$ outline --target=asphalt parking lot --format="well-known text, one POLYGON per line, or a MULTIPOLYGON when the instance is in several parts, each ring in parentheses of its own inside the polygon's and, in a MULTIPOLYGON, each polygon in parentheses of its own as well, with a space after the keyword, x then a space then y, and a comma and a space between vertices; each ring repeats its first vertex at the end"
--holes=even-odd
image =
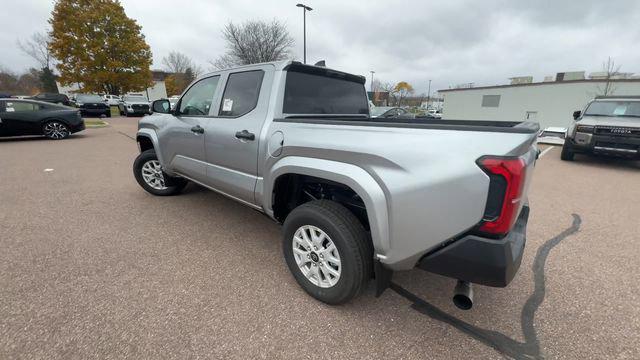
POLYGON ((403 358, 412 359, 435 358, 640 358, 639 259, 640 163, 577 156, 573 163, 559 161, 560 148, 552 148, 538 161, 530 196, 531 213, 524 262, 512 284, 503 290, 477 286, 474 308, 467 312, 456 309, 449 299, 455 281, 416 270, 394 275, 394 287, 375 299, 372 282, 365 295, 346 305, 332 308, 308 297, 290 275, 281 254, 280 227, 261 214, 191 183, 180 197, 154 197, 141 190, 132 176, 131 165, 136 155, 136 118, 111 118, 109 127, 87 130, 60 142, 37 138, 0 139, 0 359, 25 358, 403 358))

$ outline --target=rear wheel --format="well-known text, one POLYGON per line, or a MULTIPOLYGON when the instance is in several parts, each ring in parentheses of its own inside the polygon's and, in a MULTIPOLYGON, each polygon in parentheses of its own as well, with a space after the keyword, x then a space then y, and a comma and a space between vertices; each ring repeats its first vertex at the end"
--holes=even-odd
POLYGON ((45 123, 43 127, 43 134, 50 139, 57 140, 65 139, 70 135, 70 131, 67 125, 61 122, 57 121, 50 121, 45 123))
POLYGON ((320 301, 330 304, 341 304, 349 301, 359 294, 370 278, 372 265, 372 255, 367 244, 368 239, 365 229, 356 217, 348 209, 336 202, 325 200, 319 200, 306 203, 294 209, 287 217, 284 224, 283 252, 287 264, 298 284, 310 295, 320 301))
POLYGON ((574 159, 574 153, 571 147, 569 139, 565 139, 565 141, 562 148, 561 155, 561 160, 568 161, 573 161, 574 159))
POLYGON ((158 160, 154 149, 150 149, 141 153, 134 162, 133 169, 136 180, 142 188, 153 195, 162 196, 166 196, 178 194, 187 184, 187 180, 182 178, 170 177, 163 171, 160 163, 158 160))

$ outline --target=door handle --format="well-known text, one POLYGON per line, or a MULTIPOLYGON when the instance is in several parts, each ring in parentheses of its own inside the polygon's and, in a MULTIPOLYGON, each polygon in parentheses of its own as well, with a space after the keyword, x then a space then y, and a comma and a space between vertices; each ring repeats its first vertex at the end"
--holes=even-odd
POLYGON ((203 128, 198 125, 195 126, 191 128, 191 130, 193 133, 198 134, 203 134, 204 132, 204 128, 203 128))
POLYGON ((236 132, 235 137, 242 140, 247 140, 251 141, 255 140, 255 134, 251 133, 250 132, 246 130, 241 130, 243 131, 236 132))

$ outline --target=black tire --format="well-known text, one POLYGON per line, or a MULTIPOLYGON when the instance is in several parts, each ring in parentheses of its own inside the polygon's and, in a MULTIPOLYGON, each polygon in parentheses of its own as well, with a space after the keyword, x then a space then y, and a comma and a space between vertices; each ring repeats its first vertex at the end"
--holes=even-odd
POLYGON ((52 140, 60 140, 68 138, 70 136, 71 132, 66 124, 60 121, 55 120, 51 120, 43 124, 42 131, 43 135, 52 140))
POLYGON ((111 118, 111 112, 109 109, 109 111, 105 113, 105 115, 107 118, 111 118))
POLYGON ((162 175, 164 179, 165 189, 158 189, 153 187, 144 180, 142 173, 142 168, 146 163, 154 160, 158 160, 154 149, 150 149, 141 153, 135 160, 133 166, 134 177, 140 186, 148 192, 154 195, 161 196, 169 196, 178 194, 187 184, 187 180, 182 178, 171 177, 162 171, 162 175))
POLYGON ((574 153, 569 143, 570 141, 569 139, 565 139, 565 141, 562 148, 561 155, 561 160, 568 161, 573 161, 574 159, 574 153))
MULTIPOLYGON (((322 302, 333 305, 341 304, 349 301, 358 295, 371 277, 372 261, 372 253, 367 234, 359 220, 346 208, 340 204, 329 200, 319 200, 306 203, 294 209, 286 218, 283 228, 283 251, 286 262, 291 272, 298 283, 309 295, 322 302), (321 287, 311 282, 304 274, 296 262, 293 252, 293 243, 294 235, 298 229, 305 225, 310 225, 318 228, 325 232, 337 248, 340 258, 341 273, 337 283, 330 287, 321 287)), ((309 263, 310 268, 313 263, 309 263)))

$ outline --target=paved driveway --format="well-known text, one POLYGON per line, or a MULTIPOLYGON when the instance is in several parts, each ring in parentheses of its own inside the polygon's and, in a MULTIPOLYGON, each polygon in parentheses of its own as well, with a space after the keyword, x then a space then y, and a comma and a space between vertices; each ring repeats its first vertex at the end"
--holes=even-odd
POLYGON ((177 197, 154 197, 141 190, 133 178, 130 167, 138 151, 134 139, 136 119, 112 118, 110 127, 85 131, 67 140, 55 142, 39 139, 0 139, 0 358, 304 358, 499 358, 506 357, 589 358, 640 358, 639 262, 640 164, 578 157, 575 163, 560 162, 558 149, 549 150, 538 163, 530 196, 531 212, 526 250, 522 268, 511 285, 503 290, 476 286, 476 302, 472 311, 460 311, 449 302, 454 281, 417 270, 394 275, 394 288, 375 299, 372 283, 364 296, 346 306, 330 307, 311 299, 296 285, 281 256, 280 227, 261 214, 193 184, 177 197))

